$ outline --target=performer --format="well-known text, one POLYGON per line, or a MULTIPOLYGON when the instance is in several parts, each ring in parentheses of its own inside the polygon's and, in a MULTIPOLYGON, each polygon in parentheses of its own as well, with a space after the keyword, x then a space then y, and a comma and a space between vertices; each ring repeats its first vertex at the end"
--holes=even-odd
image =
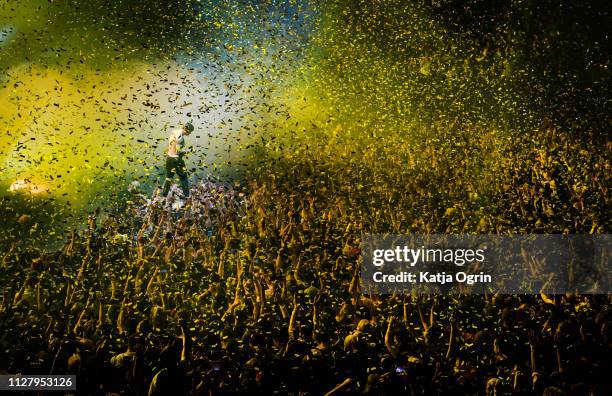
POLYGON ((179 128, 172 131, 169 140, 169 144, 166 161, 166 178, 164 182, 162 195, 165 197, 168 193, 174 178, 175 174, 179 176, 182 191, 185 197, 189 197, 189 186, 186 167, 184 160, 185 136, 189 136, 194 129, 193 125, 190 123, 185 123, 179 128))

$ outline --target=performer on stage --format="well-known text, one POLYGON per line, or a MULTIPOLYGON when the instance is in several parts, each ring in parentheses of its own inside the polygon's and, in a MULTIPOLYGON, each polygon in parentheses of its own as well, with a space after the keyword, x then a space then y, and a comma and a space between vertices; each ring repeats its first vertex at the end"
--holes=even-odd
POLYGON ((174 178, 175 174, 179 176, 182 191, 185 197, 189 197, 189 186, 186 166, 184 160, 185 136, 189 136, 194 129, 193 125, 190 123, 185 123, 179 128, 172 131, 169 140, 169 144, 166 161, 166 177, 164 182, 162 195, 165 197, 168 193, 174 178))

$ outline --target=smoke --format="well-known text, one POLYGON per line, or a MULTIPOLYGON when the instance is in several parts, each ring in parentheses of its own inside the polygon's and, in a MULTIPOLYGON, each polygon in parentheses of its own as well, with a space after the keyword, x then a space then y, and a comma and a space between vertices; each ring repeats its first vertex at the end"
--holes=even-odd
POLYGON ((0 57, 0 92, 6 103, 0 110, 0 166, 2 195, 10 192, 10 185, 20 180, 35 186, 44 186, 47 194, 82 210, 113 199, 134 179, 151 189, 161 180, 168 135, 173 128, 186 121, 194 123, 195 131, 187 140, 191 153, 186 160, 192 180, 213 176, 233 176, 243 170, 258 127, 270 111, 268 99, 289 85, 286 76, 299 65, 310 21, 300 2, 282 2, 265 6, 243 2, 181 2, 107 1, 54 3, 32 0, 6 2, 0 9, 0 48, 5 56, 0 57))

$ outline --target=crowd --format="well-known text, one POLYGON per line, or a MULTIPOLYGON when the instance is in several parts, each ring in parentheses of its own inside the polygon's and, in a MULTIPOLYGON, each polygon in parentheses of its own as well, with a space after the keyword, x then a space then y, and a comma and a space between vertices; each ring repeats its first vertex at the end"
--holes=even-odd
MULTIPOLYGON (((133 198, 125 211, 102 217, 99 211, 92 213, 85 231, 71 233, 60 250, 46 251, 18 243, 1 254, 0 370, 5 373, 48 374, 77 374, 78 394, 108 395, 339 394, 608 395, 612 389, 611 369, 612 315, 608 295, 371 295, 359 287, 360 232, 428 230, 432 232, 459 232, 465 227, 493 229, 493 223, 468 214, 469 209, 438 202, 422 187, 427 179, 442 185, 435 172, 462 181, 442 165, 459 163, 439 150, 429 171, 405 165, 400 185, 409 198, 397 194, 383 173, 368 178, 372 169, 349 163, 354 179, 318 159, 293 164, 278 162, 276 174, 225 184, 205 181, 193 187, 189 199, 181 199, 175 188, 168 197, 147 197, 132 186, 133 198), (366 188, 354 180, 379 180, 366 188), (417 214, 428 213, 429 222, 417 214)), ((538 216, 547 200, 558 199, 562 186, 557 177, 556 190, 537 188, 537 181, 550 186, 556 164, 541 152, 530 164, 510 158, 519 168, 514 175, 525 174, 519 167, 537 165, 529 185, 522 190, 524 179, 501 174, 499 186, 513 179, 518 187, 500 189, 508 195, 499 203, 516 206, 526 216, 538 216), (510 194, 532 194, 518 203, 510 194)), ((575 203, 573 209, 596 212, 600 201, 578 195, 560 198, 575 203)), ((392 167, 381 163, 381 169, 393 171, 392 167)), ((575 215, 575 225, 585 227, 575 215)), ((512 226, 523 224, 510 218, 512 226)))

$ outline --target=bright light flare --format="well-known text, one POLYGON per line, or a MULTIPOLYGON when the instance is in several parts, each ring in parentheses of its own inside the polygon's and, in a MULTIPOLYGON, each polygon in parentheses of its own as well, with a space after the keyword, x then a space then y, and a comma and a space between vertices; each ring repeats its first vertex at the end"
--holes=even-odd
POLYGON ((26 192, 32 194, 39 194, 44 193, 49 191, 49 187, 43 184, 36 184, 32 182, 22 179, 20 179, 13 182, 10 187, 8 191, 15 193, 22 192, 26 192))

